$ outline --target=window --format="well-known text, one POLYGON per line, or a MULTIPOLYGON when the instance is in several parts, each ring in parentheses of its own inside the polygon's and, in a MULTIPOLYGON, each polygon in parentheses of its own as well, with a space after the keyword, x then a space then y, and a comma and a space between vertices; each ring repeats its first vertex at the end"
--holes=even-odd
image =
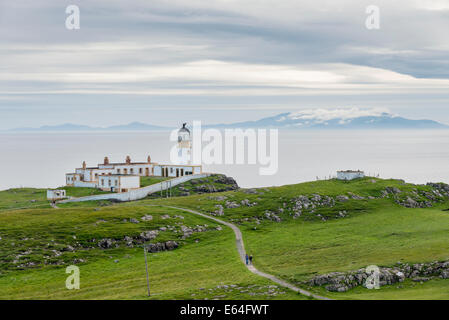
POLYGON ((139 174, 142 174, 143 173, 143 169, 141 168, 139 168, 139 174))
POLYGON ((124 172, 125 176, 127 173, 127 169, 125 167, 124 172))
POLYGON ((119 169, 117 169, 117 173, 120 174, 121 170, 119 169))
POLYGON ((171 168, 170 169, 170 173, 173 173, 173 170, 175 169, 171 168))
POLYGON ((118 180, 115 180, 115 185, 117 188, 118 184, 118 180))
POLYGON ((98 178, 98 173, 95 173, 95 178, 98 178))
POLYGON ((101 185, 104 185, 104 179, 101 179, 101 185))
POLYGON ((111 186, 111 180, 108 180, 108 185, 111 186))
POLYGON ((131 168, 130 171, 131 174, 135 173, 134 172, 133 168, 131 168))

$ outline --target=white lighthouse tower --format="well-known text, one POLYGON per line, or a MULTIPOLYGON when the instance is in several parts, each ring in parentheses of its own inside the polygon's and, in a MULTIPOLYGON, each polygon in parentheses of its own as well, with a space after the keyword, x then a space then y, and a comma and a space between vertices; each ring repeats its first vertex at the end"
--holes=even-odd
POLYGON ((191 159, 192 143, 190 130, 186 127, 186 123, 183 123, 183 127, 178 130, 178 159, 180 160, 180 164, 191 164, 191 159))

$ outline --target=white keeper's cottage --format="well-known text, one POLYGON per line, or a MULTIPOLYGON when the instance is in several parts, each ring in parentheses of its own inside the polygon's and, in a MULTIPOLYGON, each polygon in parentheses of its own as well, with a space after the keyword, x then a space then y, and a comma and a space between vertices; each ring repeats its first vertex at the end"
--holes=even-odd
POLYGON ((337 171, 337 179, 342 180, 351 180, 365 177, 364 171, 356 170, 358 171, 351 170, 348 170, 344 171, 337 171))
POLYGON ((48 190, 47 191, 47 199, 51 201, 61 200, 62 199, 66 198, 66 190, 62 189, 50 189, 48 190))

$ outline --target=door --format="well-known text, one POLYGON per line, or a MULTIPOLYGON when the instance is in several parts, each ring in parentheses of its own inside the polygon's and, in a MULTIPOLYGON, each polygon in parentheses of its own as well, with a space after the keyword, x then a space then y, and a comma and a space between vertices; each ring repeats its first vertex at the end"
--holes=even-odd
POLYGON ((184 169, 182 167, 181 172, 181 176, 184 176, 184 169))
POLYGON ((176 168, 176 177, 179 177, 179 168, 176 168))
POLYGON ((149 168, 146 168, 145 171, 145 175, 148 176, 149 176, 149 168))

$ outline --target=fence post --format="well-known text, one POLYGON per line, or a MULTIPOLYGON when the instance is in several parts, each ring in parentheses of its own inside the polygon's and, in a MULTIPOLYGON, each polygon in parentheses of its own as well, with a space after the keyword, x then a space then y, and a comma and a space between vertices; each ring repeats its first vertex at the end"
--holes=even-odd
POLYGON ((147 250, 145 245, 143 246, 144 248, 145 263, 146 269, 146 274, 147 284, 148 296, 150 296, 150 292, 149 275, 148 267, 147 256, 147 250))

